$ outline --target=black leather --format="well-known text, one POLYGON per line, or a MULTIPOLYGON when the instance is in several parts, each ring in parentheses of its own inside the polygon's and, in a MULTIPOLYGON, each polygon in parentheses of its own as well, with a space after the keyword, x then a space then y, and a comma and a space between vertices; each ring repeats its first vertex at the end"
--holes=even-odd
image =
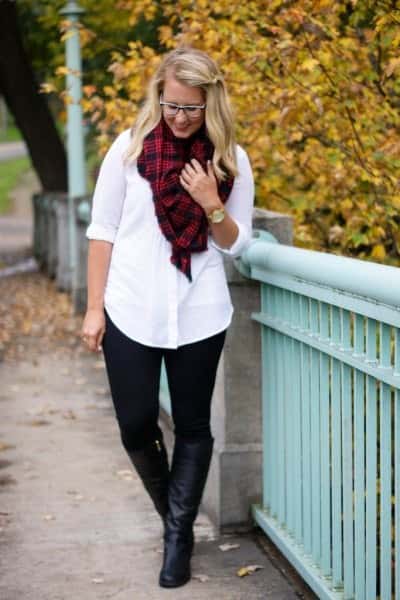
POLYGON ((169 508, 165 522, 163 563, 159 578, 160 587, 179 587, 191 579, 190 561, 194 542, 193 525, 197 515, 207 477, 212 456, 214 438, 206 438, 189 441, 176 435, 172 461, 168 494, 168 502, 169 508))
POLYGON ((153 502, 165 525, 165 520, 168 510, 168 492, 169 474, 168 455, 162 438, 160 435, 157 440, 153 440, 147 444, 144 448, 127 452, 133 464, 153 502))

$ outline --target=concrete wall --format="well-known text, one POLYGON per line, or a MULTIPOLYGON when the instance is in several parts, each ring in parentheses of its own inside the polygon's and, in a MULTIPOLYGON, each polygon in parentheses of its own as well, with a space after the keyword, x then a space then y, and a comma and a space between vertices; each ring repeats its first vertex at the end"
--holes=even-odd
POLYGON ((35 194, 32 199, 34 210, 34 251, 35 257, 43 271, 56 280, 57 288, 61 291, 67 291, 71 293, 72 300, 75 313, 80 314, 86 310, 86 274, 88 241, 85 235, 90 216, 90 196, 75 199, 74 204, 77 251, 77 261, 76 272, 73 277, 70 265, 70 243, 68 197, 65 193, 46 193, 42 194, 35 194))
MULTIPOLYGON (((233 320, 228 330, 225 346, 218 369, 217 380, 212 403, 212 431, 215 438, 214 453, 209 476, 201 505, 221 531, 248 529, 253 526, 249 510, 252 503, 261 501, 262 491, 262 425, 261 402, 261 341, 259 324, 251 319, 251 313, 260 311, 260 284, 243 277, 236 269, 232 260, 225 259, 225 266, 234 308, 233 320)), ((256 208, 253 214, 253 228, 267 230, 282 244, 292 245, 292 217, 256 208)))

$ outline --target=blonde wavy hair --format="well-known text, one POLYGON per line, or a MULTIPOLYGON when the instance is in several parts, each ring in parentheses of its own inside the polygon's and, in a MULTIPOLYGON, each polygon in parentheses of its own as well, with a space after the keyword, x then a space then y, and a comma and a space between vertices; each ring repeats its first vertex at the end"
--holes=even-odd
POLYGON ((139 112, 135 123, 131 130, 131 142, 124 157, 127 162, 134 161, 142 153, 144 137, 159 123, 161 116, 161 108, 159 104, 159 100, 167 77, 172 75, 177 81, 185 85, 201 88, 204 93, 206 106, 205 111, 205 123, 207 134, 214 146, 214 152, 212 162, 215 175, 219 182, 229 176, 236 176, 238 172, 237 167, 234 133, 233 116, 223 76, 216 64, 207 54, 199 50, 186 46, 177 48, 165 55, 157 70, 151 79, 148 88, 146 98, 139 112))

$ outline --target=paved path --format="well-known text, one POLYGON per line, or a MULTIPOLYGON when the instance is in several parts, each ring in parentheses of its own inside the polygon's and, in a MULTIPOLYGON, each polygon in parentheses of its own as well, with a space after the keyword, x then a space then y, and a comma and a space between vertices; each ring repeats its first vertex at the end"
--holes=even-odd
POLYGON ((79 597, 85 600, 149 600, 154 599, 229 600, 296 599, 297 595, 292 585, 272 563, 251 534, 218 537, 206 515, 200 513, 195 525, 196 546, 192 560, 193 580, 183 587, 169 590, 158 587, 158 575, 162 560, 161 522, 121 446, 107 384, 102 356, 79 351, 79 346, 73 353, 42 352, 38 341, 28 344, 26 360, 0 364, 0 404, 2 416, 0 430, 0 597, 4 600, 68 600, 79 597), (235 574, 240 567, 255 564, 263 568, 242 579, 235 574), (240 544, 239 548, 224 552, 218 546, 227 542, 240 544))
POLYGON ((0 162, 14 158, 25 156, 27 155, 27 148, 25 143, 20 141, 13 142, 6 142, 0 143, 0 162))

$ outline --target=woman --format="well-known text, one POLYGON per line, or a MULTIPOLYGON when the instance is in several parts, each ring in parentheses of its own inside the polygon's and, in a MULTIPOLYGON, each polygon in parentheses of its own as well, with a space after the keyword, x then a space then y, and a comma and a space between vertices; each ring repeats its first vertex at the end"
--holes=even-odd
POLYGON ((216 65, 205 53, 191 48, 179 48, 166 55, 150 83, 146 100, 132 129, 122 132, 112 144, 102 163, 93 198, 92 218, 86 234, 89 239, 88 264, 88 305, 82 328, 82 337, 89 350, 103 352, 122 443, 164 522, 164 556, 158 584, 164 587, 178 587, 190 579, 190 560, 194 543, 193 528, 209 470, 214 441, 210 428, 210 407, 218 363, 233 311, 223 265, 223 255, 238 256, 250 239, 254 188, 251 168, 245 151, 234 142, 233 121, 223 77, 216 65), (162 357, 165 362, 170 394, 175 437, 171 469, 158 420, 160 372, 162 357))

